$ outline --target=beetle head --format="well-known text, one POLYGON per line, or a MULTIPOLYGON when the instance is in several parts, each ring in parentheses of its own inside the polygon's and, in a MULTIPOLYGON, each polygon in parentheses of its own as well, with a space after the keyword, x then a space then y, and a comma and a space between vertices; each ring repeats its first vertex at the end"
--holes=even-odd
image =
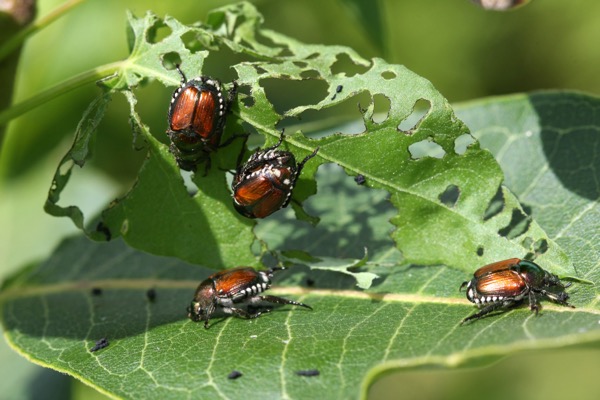
POLYGON ((571 283, 569 282, 565 284, 563 283, 562 282, 558 276, 548 272, 547 271, 544 277, 544 285, 548 287, 556 286, 560 288, 565 288, 571 286, 571 283))
POLYGON ((213 280, 207 279, 201 283, 197 289, 193 300, 188 309, 188 316, 195 322, 203 320, 207 322, 215 309, 215 292, 213 280))

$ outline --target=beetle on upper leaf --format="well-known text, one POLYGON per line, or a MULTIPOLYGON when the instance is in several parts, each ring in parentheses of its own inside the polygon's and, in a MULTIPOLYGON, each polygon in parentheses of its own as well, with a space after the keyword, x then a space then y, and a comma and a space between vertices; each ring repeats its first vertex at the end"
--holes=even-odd
POLYGON ((563 290, 571 285, 570 281, 564 285, 557 276, 546 271, 533 262, 516 258, 512 258, 487 265, 476 270, 472 279, 461 284, 461 291, 465 286, 468 300, 478 305, 482 310, 464 319, 461 324, 471 320, 477 320, 494 311, 503 308, 510 308, 519 304, 528 296, 530 309, 537 314, 540 308, 539 297, 546 297, 559 304, 575 308, 567 302, 569 295, 563 290))
POLYGON ((318 148, 297 164, 294 155, 290 152, 277 149, 282 143, 285 134, 282 130, 279 141, 273 146, 265 149, 256 151, 244 165, 239 166, 232 181, 233 199, 235 209, 242 215, 251 218, 264 218, 281 209, 286 207, 290 202, 293 189, 306 162, 317 154, 318 148))
POLYGON ((188 81, 184 73, 177 64, 176 68, 182 77, 181 84, 173 94, 168 115, 169 128, 167 133, 171 141, 170 150, 174 155, 181 169, 190 171, 195 170, 199 163, 205 162, 207 171, 210 166, 210 154, 219 148, 228 144, 237 136, 234 136, 220 146, 220 143, 225 124, 226 116, 230 109, 234 98, 237 92, 237 84, 234 82, 226 100, 219 80, 205 76, 201 76, 188 81))

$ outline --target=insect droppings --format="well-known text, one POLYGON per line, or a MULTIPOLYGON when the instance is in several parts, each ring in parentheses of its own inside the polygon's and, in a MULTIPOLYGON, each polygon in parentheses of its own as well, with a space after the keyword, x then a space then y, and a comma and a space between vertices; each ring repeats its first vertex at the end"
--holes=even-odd
POLYGON ((230 379, 234 380, 239 378, 240 377, 244 375, 239 371, 235 370, 234 370, 228 374, 227 378, 230 379))
POLYGON ((93 347, 88 351, 93 352, 94 352, 105 348, 109 346, 110 343, 109 342, 106 338, 101 338, 101 339, 97 341, 93 347))
POLYGON ((310 377, 316 376, 320 375, 320 371, 317 369, 309 369, 307 370, 302 370, 296 371, 296 375, 310 377))

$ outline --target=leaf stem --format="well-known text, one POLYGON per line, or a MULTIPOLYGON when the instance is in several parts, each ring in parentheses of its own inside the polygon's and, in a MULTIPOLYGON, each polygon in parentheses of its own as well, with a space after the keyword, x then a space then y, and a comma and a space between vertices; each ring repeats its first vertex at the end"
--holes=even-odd
POLYGON ((43 17, 24 28, 9 39, 0 46, 0 60, 4 59, 24 42, 26 38, 33 34, 39 30, 44 28, 66 13, 71 9, 81 4, 84 0, 70 0, 59 6, 43 17))
POLYGON ((111 75, 118 71, 122 66, 124 62, 120 61, 114 63, 103 65, 76 75, 41 92, 28 99, 0 112, 0 126, 50 100, 86 84, 91 83, 111 75))

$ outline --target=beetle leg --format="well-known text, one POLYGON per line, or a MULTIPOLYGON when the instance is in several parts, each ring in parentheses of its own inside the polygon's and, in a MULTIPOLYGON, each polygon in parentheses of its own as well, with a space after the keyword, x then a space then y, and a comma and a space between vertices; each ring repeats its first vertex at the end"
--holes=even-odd
MULTIPOLYGON (((211 166, 211 161, 210 154, 206 159, 204 165, 205 163, 204 172, 203 176, 206 177, 211 166)), ((194 173, 196 169, 196 166, 194 166, 194 173)))
MULTIPOLYGON (((299 163, 298 163, 296 171, 292 179, 293 185, 297 181, 303 168, 305 163, 315 156, 319 150, 318 146, 312 153, 307 156, 299 163)), ((285 208, 289 205, 290 201, 295 201, 293 202, 299 205, 301 204, 292 198, 291 195, 290 195, 285 202, 281 207, 281 208, 285 208)))
POLYGON ((229 91, 228 96, 226 102, 226 112, 230 109, 236 95, 237 95, 237 91, 238 87, 237 81, 234 80, 232 83, 232 87, 229 91))
POLYGON ((252 313, 239 308, 230 307, 229 310, 230 308, 231 313, 241 318, 248 319, 252 319, 257 318, 262 314, 271 310, 257 311, 256 311, 252 313))
MULTIPOLYGON (((210 306, 205 309, 204 312, 205 317, 204 328, 208 330, 209 325, 208 325, 210 317, 211 317, 215 310, 217 305, 216 298, 215 298, 210 306)), ((195 321, 202 320, 202 316, 198 317, 195 321)))
POLYGON ((556 294, 543 289, 539 291, 540 294, 547 297, 553 301, 559 304, 567 306, 572 308, 576 307, 566 301, 569 299, 569 295, 565 292, 561 292, 557 294, 556 294))
POLYGON ((463 288, 467 286, 469 282, 470 281, 466 281, 462 283, 459 289, 459 292, 461 292, 463 288))
POLYGON ((461 325, 468 321, 473 320, 479 319, 492 312, 500 308, 508 307, 515 302, 511 302, 504 301, 502 302, 496 302, 488 305, 484 307, 478 312, 466 318, 461 321, 461 325))
POLYGON ((534 291, 530 289, 529 296, 529 303, 531 311, 536 313, 535 314, 537 315, 541 307, 540 306, 536 295, 534 291))
POLYGON ((312 310, 312 307, 303 303, 298 302, 291 300, 275 296, 269 295, 265 295, 263 296, 257 296, 260 300, 272 303, 279 304, 287 305, 288 304, 292 305, 301 306, 309 309, 312 310))

